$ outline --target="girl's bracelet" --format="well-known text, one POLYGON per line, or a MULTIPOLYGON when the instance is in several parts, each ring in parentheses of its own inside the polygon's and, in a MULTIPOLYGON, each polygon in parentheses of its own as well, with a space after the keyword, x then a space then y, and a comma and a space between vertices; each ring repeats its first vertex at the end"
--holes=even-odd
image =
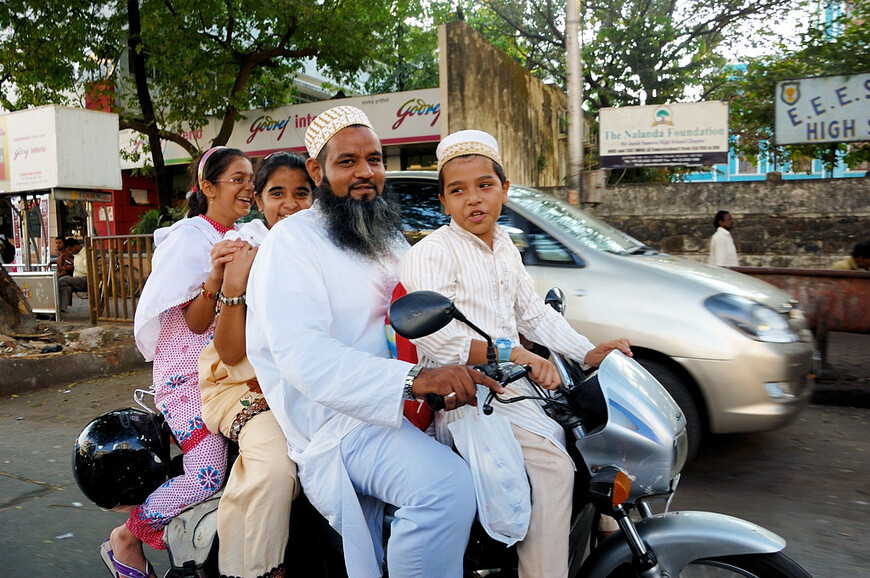
POLYGON ((221 293, 218 293, 217 299, 224 305, 228 306, 232 306, 241 304, 245 304, 246 300, 246 292, 243 292, 242 294, 236 297, 229 298, 225 296, 221 293))
POLYGON ((201 285, 200 294, 204 296, 207 300, 214 300, 218 299, 220 295, 220 291, 210 291, 205 288, 205 281, 201 285))

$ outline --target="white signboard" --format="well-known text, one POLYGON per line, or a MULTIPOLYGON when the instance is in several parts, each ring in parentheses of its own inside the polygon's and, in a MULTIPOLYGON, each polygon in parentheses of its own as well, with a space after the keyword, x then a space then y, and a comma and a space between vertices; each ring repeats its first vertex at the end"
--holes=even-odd
POLYGON ((775 106, 775 141, 776 145, 797 144, 833 143, 870 140, 870 73, 848 76, 838 76, 781 81, 777 83, 775 106))
POLYGON ((118 118, 116 114, 53 105, 11 113, 6 116, 8 153, 10 158, 10 191, 21 192, 59 187, 109 189, 117 190, 121 188, 120 158, 118 148, 118 118))
POLYGON ((710 165, 727 162, 728 148, 728 104, 722 100, 696 103, 676 103, 661 105, 609 108, 600 109, 600 164, 602 168, 626 168, 656 166, 693 166, 710 165))
MULTIPOLYGON (((440 110, 440 90, 436 88, 396 93, 321 101, 288 106, 267 110, 255 110, 242 113, 243 118, 237 121, 227 146, 240 149, 250 156, 262 156, 280 150, 304 153, 304 134, 311 121, 321 112, 338 105, 356 106, 366 113, 384 146, 422 142, 438 142, 441 137, 440 110)), ((206 149, 219 130, 218 120, 214 120, 201 130, 187 132, 182 136, 206 149)), ((129 129, 121 134, 122 148, 129 153, 142 152, 146 137, 129 129)), ((180 146, 164 141, 164 157, 167 164, 190 162, 189 154, 180 146)), ((122 161, 123 169, 143 166, 146 155, 140 155, 138 159, 122 161)))

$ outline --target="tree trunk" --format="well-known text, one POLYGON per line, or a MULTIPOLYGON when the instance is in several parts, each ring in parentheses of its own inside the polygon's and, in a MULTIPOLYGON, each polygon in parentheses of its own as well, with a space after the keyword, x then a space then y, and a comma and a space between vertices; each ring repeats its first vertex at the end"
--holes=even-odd
POLYGON ((155 172, 159 207, 168 208, 172 206, 172 188, 166 172, 164 159, 153 106, 153 102, 149 91, 146 70, 147 51, 141 40, 141 24, 139 4, 139 0, 128 0, 127 4, 128 10, 129 44, 138 101, 142 112, 142 118, 145 124, 155 172))
POLYGON ((37 323, 30 306, 16 283, 3 267, 0 267, 0 333, 13 337, 17 335, 31 335, 37 332, 37 323))

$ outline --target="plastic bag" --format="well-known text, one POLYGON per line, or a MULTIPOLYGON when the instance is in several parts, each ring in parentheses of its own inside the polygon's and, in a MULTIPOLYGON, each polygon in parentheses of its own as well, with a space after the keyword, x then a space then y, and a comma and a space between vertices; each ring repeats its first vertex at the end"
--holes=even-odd
POLYGON ((470 465, 473 477, 479 520, 486 532, 493 538, 510 546, 524 538, 528 528, 531 510, 530 497, 530 488, 520 446, 513 434, 509 421, 505 416, 484 415, 479 411, 486 396, 478 392, 479 408, 466 406, 466 416, 447 424, 459 452, 470 465))

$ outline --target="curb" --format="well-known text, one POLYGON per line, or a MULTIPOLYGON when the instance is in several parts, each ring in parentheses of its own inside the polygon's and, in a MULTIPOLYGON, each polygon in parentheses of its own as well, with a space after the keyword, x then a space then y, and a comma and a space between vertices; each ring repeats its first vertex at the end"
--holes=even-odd
POLYGON ((128 371, 149 367, 151 363, 145 361, 135 344, 130 344, 112 347, 104 347, 96 351, 70 353, 66 352, 40 354, 24 357, 14 357, 0 358, 0 396, 18 394, 51 387, 62 387, 81 380, 103 377, 128 371))

